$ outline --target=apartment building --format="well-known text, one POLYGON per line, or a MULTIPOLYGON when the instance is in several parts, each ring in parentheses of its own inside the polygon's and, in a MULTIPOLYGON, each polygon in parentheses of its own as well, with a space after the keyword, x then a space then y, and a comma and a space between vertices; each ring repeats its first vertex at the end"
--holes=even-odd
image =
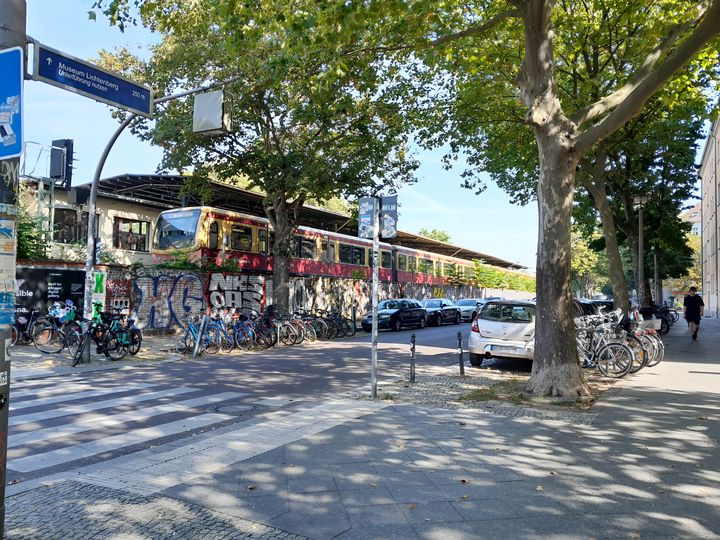
POLYGON ((720 178, 719 174, 720 164, 720 120, 716 119, 713 123, 705 146, 699 171, 701 183, 701 202, 702 266, 703 270, 702 287, 702 294, 705 304, 705 315, 713 317, 720 317, 720 260, 719 249, 720 225, 719 221, 720 203, 719 195, 720 187, 720 178))

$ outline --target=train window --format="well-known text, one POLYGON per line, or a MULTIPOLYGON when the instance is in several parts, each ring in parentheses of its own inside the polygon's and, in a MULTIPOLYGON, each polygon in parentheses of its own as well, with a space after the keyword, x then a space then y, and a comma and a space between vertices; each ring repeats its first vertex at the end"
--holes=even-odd
POLYGON ((330 241, 328 247, 328 259, 329 261, 334 263, 336 260, 336 242, 334 241, 330 241))
POLYGON ((473 267, 469 266, 465 266, 464 269, 465 276, 468 278, 472 278, 474 276, 473 267))
POLYGON ((444 263, 443 266, 443 275, 446 276, 451 276, 455 268, 455 265, 450 263, 444 263))
POLYGON ((434 270, 433 260, 423 258, 418 260, 418 272, 423 273, 432 274, 434 270))
POLYGON ((353 254, 352 256, 353 260, 353 264, 363 266, 365 266, 366 252, 365 248, 355 246, 357 247, 353 247, 353 254))
POLYGON ((417 260, 416 256, 409 256, 408 259, 408 270, 411 272, 417 272, 417 260))
POLYGON ((407 256, 402 254, 398 254, 397 259, 397 264, 398 270, 402 271, 406 271, 407 269, 407 256))
POLYGON ((314 260, 316 258, 317 246, 316 240, 313 238, 302 238, 300 244, 300 257, 306 259, 310 259, 314 260))
POLYGON ((328 246, 329 242, 327 238, 326 238, 322 240, 321 247, 321 260, 325 262, 329 262, 328 246))
POLYGON ((252 251, 252 228, 248 226, 233 225, 231 229, 231 234, 230 249, 244 251, 252 251))
POLYGON ((347 244, 339 243, 339 260, 341 263, 352 264, 352 246, 347 244))
POLYGON ((392 265, 391 260, 391 253, 387 251, 381 251, 381 267, 384 268, 391 268, 392 265))
POLYGON ((213 221, 209 227, 209 231, 208 248, 211 249, 218 249, 219 225, 217 221, 213 221))
POLYGON ((268 249, 267 236, 267 230, 263 229, 258 229, 258 249, 260 254, 266 254, 268 249))
POLYGON ((294 235, 290 241, 290 256, 295 258, 299 258, 301 254, 301 247, 302 237, 298 235, 294 235))

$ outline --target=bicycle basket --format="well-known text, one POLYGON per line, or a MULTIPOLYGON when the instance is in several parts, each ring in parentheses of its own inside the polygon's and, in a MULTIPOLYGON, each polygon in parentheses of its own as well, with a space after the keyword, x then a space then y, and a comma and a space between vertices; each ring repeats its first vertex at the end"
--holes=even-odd
POLYGON ((661 319, 652 319, 648 320, 640 321, 639 326, 641 329, 645 329, 660 330, 662 322, 661 319))

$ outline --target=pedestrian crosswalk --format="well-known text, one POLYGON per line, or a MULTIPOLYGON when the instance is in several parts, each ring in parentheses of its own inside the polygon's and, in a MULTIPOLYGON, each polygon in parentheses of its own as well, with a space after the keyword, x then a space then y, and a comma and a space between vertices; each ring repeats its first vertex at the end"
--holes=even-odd
POLYGON ((231 391, 212 391, 206 388, 142 382, 124 384, 98 383, 88 380, 50 380, 20 384, 11 389, 7 468, 17 473, 42 474, 71 469, 89 463, 136 451, 233 420, 233 416, 207 410, 212 406, 245 398, 247 393, 231 391))

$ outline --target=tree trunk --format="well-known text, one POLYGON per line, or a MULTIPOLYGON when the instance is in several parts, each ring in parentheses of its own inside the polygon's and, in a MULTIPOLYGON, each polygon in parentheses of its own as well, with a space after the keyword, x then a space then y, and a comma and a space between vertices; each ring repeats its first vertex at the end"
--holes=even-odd
POLYGON ((535 353, 528 390, 535 394, 576 398, 590 393, 584 380, 578 359, 573 316, 575 312, 572 295, 569 285, 571 270, 570 234, 576 162, 572 154, 572 149, 562 145, 556 134, 550 134, 535 130, 541 157, 538 189, 539 229, 537 261, 537 313, 535 333, 535 353))
POLYGON ((288 311, 290 303, 289 299, 290 293, 289 286, 292 234, 298 221, 299 211, 303 203, 304 198, 299 198, 293 202, 287 202, 285 193, 280 192, 269 195, 265 210, 272 227, 274 235, 271 251, 273 258, 273 304, 281 311, 288 311))
POLYGON ((613 301, 614 307, 627 311, 630 307, 628 290, 618 244, 614 216, 608 201, 604 181, 596 178, 592 180, 588 179, 584 184, 592 196, 596 207, 600 215, 606 247, 606 251, 611 284, 613 289, 613 301))

